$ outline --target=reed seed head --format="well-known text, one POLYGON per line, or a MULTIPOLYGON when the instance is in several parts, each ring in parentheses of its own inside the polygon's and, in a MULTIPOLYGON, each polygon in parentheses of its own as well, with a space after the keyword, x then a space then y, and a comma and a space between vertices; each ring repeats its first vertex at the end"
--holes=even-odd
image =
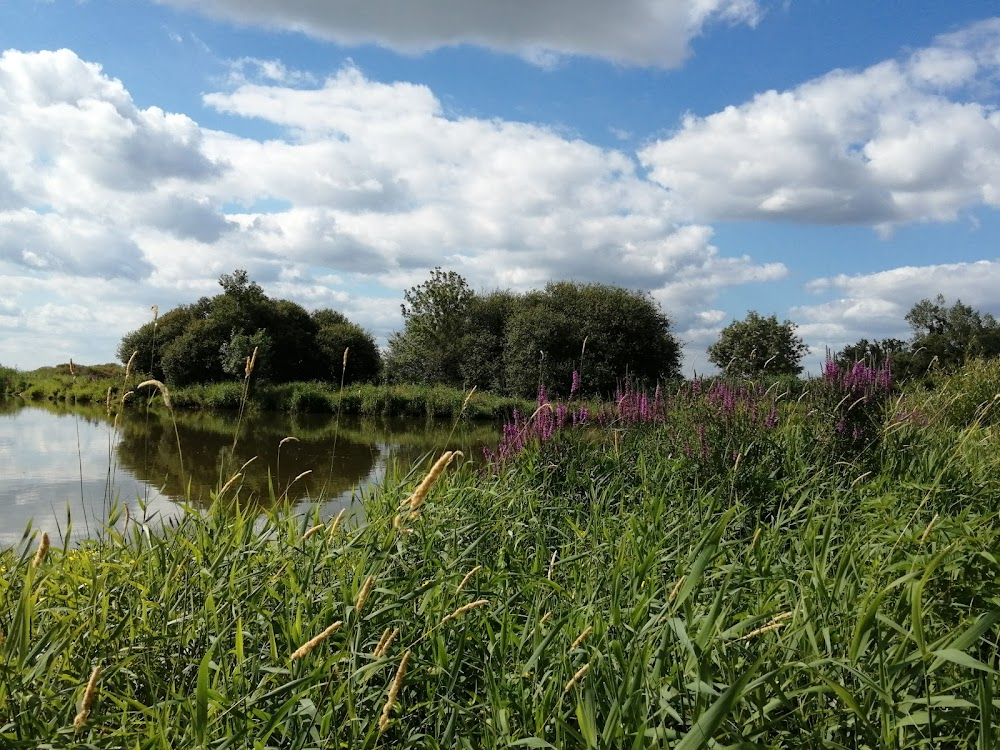
POLYGON ((672 589, 668 598, 668 602, 673 602, 684 583, 686 579, 686 575, 680 577, 677 581, 672 589))
POLYGON ((455 457, 464 455, 459 451, 446 451, 435 463, 424 479, 418 486, 407 500, 402 504, 412 510, 416 510, 422 505, 431 487, 445 469, 455 457))
POLYGON ((290 657, 291 662, 297 660, 307 655, 330 636, 342 627, 343 621, 336 621, 331 625, 298 648, 290 657))
POLYGON ((572 643, 569 650, 571 651, 579 647, 582 643, 593 630, 593 626, 589 626, 584 630, 580 634, 572 643))
POLYGON ((124 378, 124 382, 127 383, 129 377, 135 360, 138 354, 138 350, 134 350, 127 363, 124 378))
POLYGON ((89 716, 98 691, 98 683, 100 678, 101 670, 100 665, 94 667, 92 671, 84 693, 79 712, 76 715, 73 722, 74 729, 78 731, 83 728, 89 716))
POLYGON ((251 355, 248 359, 245 372, 245 378, 248 379, 252 373, 255 365, 258 349, 259 348, 255 347, 251 355))
POLYGON ((927 526, 919 539, 919 544, 921 545, 925 544, 938 520, 940 514, 935 514, 935 515, 927 526))
POLYGON ((473 568, 465 575, 460 583, 457 587, 455 593, 457 594, 461 592, 462 590, 475 574, 482 569, 482 565, 478 565, 473 568))
POLYGON ((741 637, 739 640, 746 640, 778 629, 786 624, 786 621, 794 615, 794 611, 789 611, 776 616, 766 625, 752 631, 741 637))
POLYGON ((329 536, 333 536, 337 529, 347 509, 343 507, 334 520, 329 532, 329 536))
POLYGON ((294 441, 295 442, 299 442, 298 438, 294 436, 287 436, 280 441, 278 447, 281 448, 285 443, 294 441))
POLYGON ((447 616, 441 621, 440 625, 443 625, 448 622, 459 617, 469 611, 489 604, 489 599, 482 599, 462 606, 447 616))
POLYGON ((235 482, 242 478, 243 474, 241 473, 236 473, 229 479, 218 493, 217 497, 221 497, 235 482))
POLYGON ((47 532, 43 532, 40 541, 38 548, 32 562, 32 568, 37 569, 44 561, 50 545, 50 540, 47 532))
POLYGON ((411 657, 411 651, 406 651, 403 656, 392 683, 384 706, 379 721, 379 734, 383 733, 388 726, 393 708, 395 707, 405 676, 408 663, 411 657))
POLYGON ((380 642, 374 654, 376 658, 384 657, 394 640, 399 636, 400 632, 398 628, 389 633, 389 628, 386 628, 386 630, 383 634, 383 639, 380 639, 380 642))
POLYGON ((325 524, 318 524, 308 529, 303 535, 302 540, 304 541, 306 540, 317 532, 325 528, 325 524))
POLYGON ((357 598, 355 608, 356 613, 360 616, 365 603, 374 584, 374 579, 372 575, 369 575, 364 582, 357 598))
POLYGON ((343 354, 342 366, 342 370, 346 370, 348 359, 348 355, 351 347, 346 347, 343 354))
POLYGON ((172 409, 172 406, 168 389, 160 380, 151 379, 143 382, 136 386, 136 390, 148 386, 155 387, 161 394, 164 404, 168 409, 172 409))
POLYGON ((564 688, 564 694, 569 692, 573 687, 581 681, 588 671, 590 667, 590 663, 588 662, 581 667, 566 684, 564 688))
POLYGON ((477 386, 473 386, 473 387, 466 396, 464 400, 460 411, 464 412, 466 408, 471 401, 473 397, 477 390, 477 386))

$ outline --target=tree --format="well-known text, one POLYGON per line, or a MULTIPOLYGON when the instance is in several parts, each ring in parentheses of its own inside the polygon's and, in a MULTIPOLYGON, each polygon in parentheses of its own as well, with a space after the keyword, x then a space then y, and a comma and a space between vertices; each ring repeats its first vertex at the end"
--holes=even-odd
POLYGON ((452 271, 446 272, 436 266, 428 280, 404 293, 406 303, 401 306, 404 323, 404 330, 390 337, 386 364, 387 374, 391 380, 399 382, 440 383, 456 386, 465 385, 462 367, 464 354, 464 339, 468 329, 470 307, 475 296, 463 277, 452 271))
POLYGON ((332 310, 325 309, 316 311, 312 314, 312 318, 317 327, 316 344, 325 378, 340 382, 342 373, 344 384, 375 380, 380 374, 382 365, 380 352, 371 334, 349 320, 342 314, 332 310), (342 372, 343 368, 345 349, 349 349, 346 373, 342 372))
POLYGON ((544 291, 530 293, 523 298, 508 322, 505 340, 504 360, 508 390, 512 393, 527 396, 533 394, 541 379, 554 394, 569 395, 573 371, 580 371, 584 389, 590 393, 609 396, 626 377, 650 386, 662 379, 678 377, 680 368, 680 348, 670 329, 670 320, 648 294, 609 285, 556 282, 547 285, 544 291))
POLYGON ((908 346, 906 342, 900 339, 891 338, 869 341, 865 337, 855 343, 844 348, 835 358, 839 364, 850 367, 860 361, 873 369, 880 369, 888 360, 892 366, 901 358, 906 356, 908 346))
POLYGON ((941 294, 933 300, 924 299, 915 304, 905 317, 914 332, 910 343, 913 374, 917 375, 926 371, 933 362, 943 367, 957 367, 974 358, 991 358, 1000 355, 1000 325, 991 314, 983 314, 958 300, 949 307, 941 294))
POLYGON ((800 337, 795 334, 796 324, 790 321, 779 322, 776 316, 763 317, 751 310, 744 321, 735 321, 721 330, 719 340, 708 349, 709 360, 728 375, 736 377, 751 377, 763 374, 798 375, 803 369, 800 363, 808 348, 800 337))
POLYGON ((334 310, 312 315, 294 301, 269 298, 260 286, 249 279, 245 270, 237 269, 234 273, 222 275, 219 281, 223 293, 172 310, 123 337, 117 355, 125 363, 138 350, 135 367, 171 384, 182 385, 244 378, 246 357, 256 348, 258 352, 254 373, 255 380, 281 382, 318 379, 339 381, 345 345, 355 348, 356 380, 377 377, 379 354, 372 337, 334 310), (327 330, 340 325, 340 331, 327 330))

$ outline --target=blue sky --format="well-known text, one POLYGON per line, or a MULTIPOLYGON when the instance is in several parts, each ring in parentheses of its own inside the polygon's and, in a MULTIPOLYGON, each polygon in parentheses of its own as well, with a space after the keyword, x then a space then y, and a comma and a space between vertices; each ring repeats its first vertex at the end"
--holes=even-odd
POLYGON ((402 292, 437 265, 462 273, 475 288, 530 289, 555 279, 608 282, 648 290, 670 315, 685 346, 688 369, 707 370, 705 350, 725 324, 753 310, 794 320, 812 349, 807 364, 815 371, 824 353, 865 337, 908 336, 904 315, 914 301, 939 293, 1000 315, 1000 20, 995 2, 920 0, 619 0, 544 0, 513 11, 504 0, 373 0, 333 3, 316 0, 5 0, 0 9, 0 272, 0 363, 27 368, 64 361, 109 362, 122 335, 149 319, 152 303, 162 310, 216 292, 218 275, 242 266, 273 295, 343 311, 383 340, 398 326, 402 292))

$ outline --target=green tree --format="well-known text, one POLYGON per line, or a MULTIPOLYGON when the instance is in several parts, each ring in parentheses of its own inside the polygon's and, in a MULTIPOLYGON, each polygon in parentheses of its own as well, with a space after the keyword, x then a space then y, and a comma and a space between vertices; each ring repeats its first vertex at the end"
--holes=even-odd
POLYGON ((504 359, 505 340, 508 323, 521 304, 521 297, 507 290, 496 290, 489 293, 475 296, 469 306, 467 327, 462 343, 463 353, 461 366, 464 386, 468 388, 474 386, 482 390, 503 394, 508 391, 504 359))
POLYGON ((1000 356, 1000 325, 991 314, 983 314, 958 300, 950 307, 942 295, 938 295, 934 300, 924 299, 915 304, 905 317, 914 332, 911 340, 912 374, 917 375, 927 371, 933 364, 947 368, 957 367, 974 358, 989 358, 1000 356))
POLYGON ((358 369, 357 379, 377 377, 378 350, 369 336, 339 313, 326 311, 327 317, 310 315, 300 304, 287 300, 269 298, 260 286, 249 279, 246 271, 239 269, 233 273, 222 275, 219 282, 223 292, 213 297, 201 299, 191 305, 182 305, 123 337, 117 354, 124 363, 138 350, 136 367, 157 378, 176 385, 244 378, 246 357, 256 348, 258 352, 254 373, 255 380, 281 382, 318 379, 339 380, 343 348, 332 359, 329 349, 349 340, 357 347, 358 365, 368 362, 358 369), (344 328, 340 332, 320 331, 331 320, 344 328))
POLYGON ((456 273, 436 267, 428 280, 406 291, 401 309, 404 322, 404 330, 390 336, 385 368, 389 379, 396 382, 441 383, 456 386, 464 385, 463 361, 465 352, 465 337, 468 330, 470 308, 475 295, 463 277, 456 273))
POLYGON ((728 375, 736 377, 751 377, 763 374, 788 375, 798 375, 802 370, 801 360, 809 349, 795 332, 797 325, 790 321, 779 322, 776 316, 763 317, 752 310, 743 321, 734 321, 721 330, 718 341, 708 348, 709 360, 728 375))
POLYGON ((311 315, 317 328, 316 343, 321 364, 324 373, 323 378, 340 382, 343 368, 345 349, 349 349, 346 371, 343 378, 344 384, 372 381, 379 377, 382 365, 380 352, 372 335, 337 311, 325 309, 316 311, 311 315))
POLYGON ((680 348, 670 329, 670 320, 648 294, 609 285, 557 282, 548 284, 543 291, 530 293, 521 300, 507 325, 504 360, 508 389, 511 393, 528 396, 534 393, 541 379, 553 394, 568 395, 574 371, 580 371, 584 390, 593 394, 609 396, 626 377, 651 386, 661 379, 678 377, 680 368, 680 348))
POLYGON ((852 366, 859 361, 874 369, 880 369, 887 360, 893 365, 906 356, 909 348, 908 343, 900 339, 892 338, 870 341, 865 337, 855 343, 846 347, 834 358, 841 365, 852 366))

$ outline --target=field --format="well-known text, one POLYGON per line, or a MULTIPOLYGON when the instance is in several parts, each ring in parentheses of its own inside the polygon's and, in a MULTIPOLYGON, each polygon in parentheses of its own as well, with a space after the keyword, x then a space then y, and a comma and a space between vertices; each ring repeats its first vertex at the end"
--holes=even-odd
POLYGON ((53 544, 45 553, 30 531, 18 547, 0 553, 0 743, 3 747, 422 748, 994 748, 1000 728, 998 624, 1000 620, 1000 438, 996 428, 1000 365, 975 363, 959 373, 901 393, 881 371, 833 369, 795 392, 743 383, 697 381, 653 394, 626 388, 607 407, 547 403, 512 420, 495 455, 427 459, 364 498, 364 523, 272 511, 262 519, 227 493, 206 513, 190 512, 175 526, 117 512, 102 537, 76 549, 53 544))

